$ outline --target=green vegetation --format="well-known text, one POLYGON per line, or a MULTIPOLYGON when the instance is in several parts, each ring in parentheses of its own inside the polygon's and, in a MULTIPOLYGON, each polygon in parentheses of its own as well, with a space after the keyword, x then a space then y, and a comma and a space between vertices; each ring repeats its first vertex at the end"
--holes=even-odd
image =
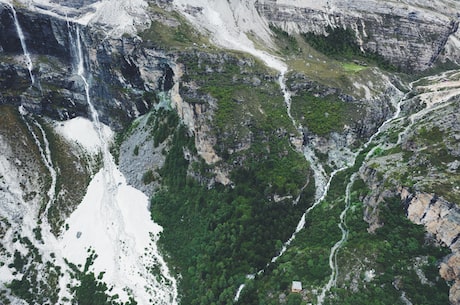
POLYGON ((173 133, 179 122, 179 118, 176 112, 161 107, 157 110, 153 110, 150 114, 147 124, 151 126, 152 134, 154 142, 154 146, 157 147, 162 143, 173 133))
POLYGON ((150 4, 149 10, 158 17, 153 19, 150 27, 139 34, 145 44, 154 45, 152 46, 168 50, 173 49, 184 49, 188 47, 194 47, 199 48, 204 44, 208 43, 207 38, 203 37, 200 33, 185 20, 180 14, 175 11, 166 11, 154 4, 150 4))
POLYGON ((361 71, 367 68, 368 67, 355 63, 351 63, 347 62, 349 63, 342 63, 342 65, 343 69, 347 72, 356 73, 361 71))
POLYGON ((165 164, 160 171, 163 187, 152 199, 152 217, 165 228, 160 240, 166 252, 171 255, 171 263, 182 276, 180 287, 182 294, 182 304, 232 304, 235 292, 248 273, 253 273, 264 267, 279 249, 281 242, 288 239, 298 220, 313 196, 314 184, 309 182, 302 195, 300 191, 309 179, 308 165, 302 155, 292 149, 289 140, 289 132, 295 132, 289 119, 276 81, 262 65, 248 58, 225 53, 225 61, 200 54, 196 57, 181 58, 187 71, 183 78, 199 87, 193 94, 182 94, 184 100, 211 108, 208 104, 215 103, 217 107, 209 122, 212 134, 218 140, 214 148, 223 160, 212 166, 206 164, 196 156, 195 141, 178 121, 168 120, 168 128, 151 123, 152 133, 158 133, 162 127, 168 140, 165 164), (209 188, 207 181, 214 176, 212 167, 219 167, 229 170, 228 178, 235 183, 226 186, 215 184, 209 188), (248 79, 249 72, 260 80, 254 86, 252 77, 248 79), (291 204, 299 194, 301 199, 297 205, 291 204), (244 149, 236 149, 242 142, 247 143, 244 149), (185 150, 194 157, 184 159, 185 150), (171 122, 178 123, 173 129, 171 122), (201 182, 191 177, 198 177, 201 182))
POLYGON ((186 73, 183 78, 185 82, 192 81, 200 87, 196 92, 200 98, 193 94, 191 98, 183 94, 185 101, 192 103, 216 104, 217 108, 214 113, 212 121, 212 131, 218 142, 215 148, 219 155, 227 161, 229 154, 228 150, 233 150, 244 142, 248 141, 256 144, 260 142, 250 137, 257 137, 265 144, 269 137, 285 138, 280 140, 284 141, 287 134, 295 131, 287 114, 279 86, 271 72, 260 63, 240 54, 211 55, 202 53, 192 55, 186 56, 178 59, 185 65, 186 73), (274 126, 279 127, 279 130, 273 130, 274 126))
POLYGON ((376 65, 385 70, 396 71, 397 69, 380 55, 371 51, 362 52, 360 47, 357 42, 354 32, 350 29, 344 29, 339 27, 335 28, 328 27, 326 30, 327 35, 319 35, 312 33, 307 33, 303 34, 305 41, 318 51, 326 55, 339 60, 358 60, 366 63, 370 63, 376 65))
POLYGON ((38 120, 44 130, 50 146, 54 166, 59 169, 56 184, 56 198, 54 203, 48 210, 48 218, 54 234, 58 234, 61 230, 65 219, 75 208, 82 200, 90 180, 90 173, 99 169, 97 165, 97 160, 92 160, 88 157, 83 155, 79 155, 61 136, 57 134, 51 126, 50 127, 46 121, 38 120), (72 180, 67 178, 72 176, 72 180))
POLYGON ((74 296, 72 300, 72 305, 83 305, 81 304, 90 305, 135 305, 138 303, 131 297, 129 301, 124 303, 119 300, 118 294, 112 295, 107 294, 111 290, 103 281, 104 273, 101 273, 97 276, 89 269, 98 255, 92 250, 86 260, 83 270, 80 270, 78 267, 71 263, 68 264, 72 271, 71 277, 76 279, 80 282, 78 286, 69 287, 74 296))
MULTIPOLYGON (((400 200, 396 198, 389 199, 380 205, 379 220, 384 225, 373 233, 368 232, 369 225, 363 219, 363 205, 359 199, 369 193, 369 187, 359 178, 353 185, 350 209, 346 217, 349 234, 348 240, 338 254, 339 275, 337 288, 332 289, 324 304, 400 304, 402 291, 415 304, 448 304, 448 286, 439 276, 437 266, 442 258, 448 254, 448 250, 426 241, 424 228, 411 223, 405 216, 403 206, 400 200), (365 281, 365 271, 375 270, 375 278, 365 281), (417 270, 421 270, 429 282, 422 285, 417 270), (416 258, 420 258, 422 263, 416 263, 416 258), (356 288, 350 288, 356 280, 356 288)), ((358 169, 370 148, 361 153, 354 167, 338 174, 333 180, 326 200, 308 214, 305 227, 296 237, 284 255, 263 274, 259 275, 254 281, 248 282, 238 304, 279 304, 279 296, 283 294, 288 295, 287 302, 291 301, 290 285, 293 280, 300 280, 304 287, 304 299, 308 303, 316 303, 317 295, 313 291, 324 285, 330 276, 328 260, 330 249, 340 238, 340 231, 337 226, 340 214, 344 207, 345 188, 352 173, 358 169)))
POLYGON ((295 36, 293 36, 289 34, 285 31, 280 28, 270 24, 269 26, 271 31, 276 35, 274 35, 276 46, 280 47, 280 51, 285 55, 296 54, 300 54, 302 50, 301 49, 295 36))
POLYGON ((277 248, 276 240, 286 240, 306 206, 306 200, 312 194, 305 196, 297 206, 293 206, 289 200, 277 203, 269 201, 270 192, 266 184, 260 181, 261 173, 256 173, 254 169, 239 169, 232 175, 232 179, 237 182, 234 188, 219 186, 209 189, 186 177, 188 163, 183 157, 182 147, 188 142, 187 137, 177 133, 161 174, 168 188, 156 194, 152 200, 152 214, 155 220, 165 227, 162 240, 166 251, 172 255, 174 263, 182 275, 181 288, 183 293, 182 304, 210 304, 218 300, 222 304, 231 304, 239 282, 243 279, 245 274, 255 272, 263 267, 276 252, 277 248))
MULTIPOLYGON (((351 234, 343 253, 340 257, 340 264, 349 266, 349 270, 344 272, 361 272, 361 276, 365 269, 359 267, 363 262, 375 269, 375 277, 369 283, 363 282, 359 285, 358 290, 354 292, 344 285, 332 292, 342 304, 401 304, 401 296, 404 291, 406 296, 413 304, 448 304, 448 286, 439 276, 437 267, 442 257, 448 254, 448 250, 426 242, 424 228, 411 223, 405 216, 402 204, 398 198, 391 198, 381 205, 379 218, 383 226, 376 230, 375 234, 368 234, 367 229, 368 225, 362 219, 362 206, 359 202, 355 205, 357 211, 348 216, 351 234), (428 283, 423 284, 416 273, 416 268, 420 268, 427 279, 428 283), (427 257, 427 262, 418 267, 414 264, 417 257, 422 258, 427 257)), ((332 298, 327 304, 337 304, 332 298)))
MULTIPOLYGON (((57 196, 53 206, 49 208, 47 217, 52 227, 52 232, 56 234, 60 231, 63 219, 73 211, 75 204, 78 204, 82 199, 89 181, 89 170, 90 160, 85 160, 84 156, 78 156, 74 149, 63 139, 58 135, 54 131, 47 121, 40 118, 27 115, 23 118, 16 109, 10 106, 0 106, 0 120, 2 123, 0 130, 0 135, 5 137, 15 155, 22 160, 23 165, 33 169, 39 173, 41 178, 39 182, 41 186, 42 190, 36 190, 26 195, 26 200, 33 200, 40 194, 44 194, 41 198, 43 206, 47 203, 49 199, 46 194, 51 184, 51 177, 48 170, 44 164, 36 143, 23 119, 27 120, 28 124, 32 129, 41 143, 44 143, 40 129, 35 125, 34 121, 40 124, 45 133, 50 146, 52 161, 59 174, 57 178, 56 189, 57 196), (64 179, 64 177, 73 177, 73 179, 64 179), (15 133, 10 132, 15 129, 15 133)), ((38 238, 40 236, 39 232, 36 232, 38 238)), ((31 176, 27 179, 33 179, 31 176)), ((26 168, 23 172, 27 172, 26 168)))
POLYGON ((350 173, 341 172, 334 179, 326 199, 308 214, 305 227, 302 231, 300 231, 283 256, 279 258, 277 262, 269 267, 264 274, 259 276, 254 282, 249 283, 242 295, 239 304, 278 304, 278 296, 282 293, 288 294, 292 280, 302 281, 309 302, 316 300, 311 290, 316 289, 326 283, 330 274, 328 260, 330 249, 340 238, 340 231, 337 225, 339 221, 339 216, 344 206, 344 199, 345 189, 350 173))
POLYGON ((153 171, 150 169, 143 174, 142 178, 142 182, 147 185, 154 181, 155 179, 155 177, 153 171))
POLYGON ((320 135, 325 135, 333 131, 339 132, 343 130, 344 124, 352 118, 346 115, 357 107, 354 104, 341 101, 336 95, 330 95, 323 97, 318 97, 309 92, 302 92, 300 95, 292 97, 292 102, 293 114, 296 120, 300 122, 303 126, 307 126, 311 132, 320 135))
MULTIPOLYGON (((11 294, 23 300, 29 304, 44 304, 49 303, 56 304, 58 299, 59 289, 59 278, 61 271, 60 267, 55 266, 49 262, 44 262, 38 250, 27 237, 22 237, 17 235, 15 240, 22 244, 27 253, 24 255, 15 250, 13 263, 7 266, 13 271, 13 274, 19 274, 19 279, 15 279, 4 286, 11 291, 11 294)), ((9 304, 8 301, 4 303, 9 304)))

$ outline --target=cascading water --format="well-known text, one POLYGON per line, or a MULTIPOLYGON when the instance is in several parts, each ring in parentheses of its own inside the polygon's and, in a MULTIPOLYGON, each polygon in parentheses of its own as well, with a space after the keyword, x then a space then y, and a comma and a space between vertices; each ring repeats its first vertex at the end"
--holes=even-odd
POLYGON ((31 57, 29 52, 28 51, 26 43, 24 34, 20 25, 14 6, 9 3, 6 3, 10 8, 12 12, 13 17, 15 26, 21 45, 25 59, 27 68, 29 72, 29 74, 31 81, 31 83, 32 87, 35 83, 35 79, 33 73, 32 74, 33 69, 33 65, 31 57))
MULTIPOLYGON (((277 57, 255 47, 252 41, 248 39, 245 33, 251 29, 258 29, 257 33, 261 39, 265 40, 266 45, 272 45, 267 24, 263 21, 255 10, 253 5, 249 2, 242 4, 237 1, 218 1, 214 3, 204 0, 187 1, 179 0, 174 1, 177 6, 189 19, 193 23, 199 27, 204 27, 213 34, 215 43, 226 48, 242 51, 251 54, 260 59, 269 67, 279 72, 279 76, 278 80, 284 99, 288 115, 294 127, 301 133, 302 127, 295 120, 291 113, 291 94, 287 88, 285 75, 288 69, 285 63, 277 57), (203 7, 201 15, 190 15, 187 11, 188 5, 203 7), (220 12, 226 11, 235 12, 230 6, 235 5, 239 7, 237 16, 233 13, 228 15, 224 15, 220 12), (254 18, 251 18, 254 14, 258 15, 254 18)), ((275 262, 285 252, 287 248, 294 239, 297 233, 303 229, 306 217, 310 211, 316 207, 324 198, 327 194, 331 181, 335 174, 344 169, 338 169, 331 173, 329 177, 319 162, 311 149, 304 147, 304 155, 306 159, 310 164, 315 177, 316 191, 314 204, 304 212, 294 232, 282 248, 277 256, 273 257, 269 264, 275 262)), ((235 296, 234 301, 238 301, 240 294, 244 288, 244 284, 239 286, 235 296)), ((247 279, 253 279, 255 275, 248 275, 247 279)), ((263 269, 257 273, 265 272, 263 269)))
POLYGON ((88 60, 85 56, 84 47, 84 41, 79 26, 69 25, 69 38, 75 63, 74 68, 75 74, 79 76, 84 90, 90 116, 92 120, 92 126, 99 139, 99 150, 102 155, 102 168, 93 178, 88 187, 87 193, 82 202, 70 216, 66 222, 69 228, 60 239, 63 254, 68 260, 76 264, 84 264, 88 256, 88 251, 94 251, 97 256, 91 267, 95 273, 104 272, 104 282, 113 287, 111 293, 119 295, 121 301, 127 301, 132 297, 140 304, 178 304, 177 285, 175 278, 171 276, 165 262, 159 252, 156 245, 161 229, 158 225, 152 222, 148 208, 148 198, 141 192, 127 185, 126 180, 115 164, 109 150, 110 136, 106 133, 107 127, 101 123, 90 94, 90 73, 87 67, 88 60), (158 270, 155 275, 152 270, 158 270))
MULTIPOLYGON (((426 107, 408 117, 409 121, 406 127, 398 135, 398 141, 389 147, 394 147, 401 144, 402 138, 412 128, 415 121, 421 118, 426 114, 444 107, 448 106, 453 97, 460 95, 460 81, 449 83, 443 82, 433 86, 426 86, 430 91, 418 95, 418 99, 423 99, 423 95, 438 95, 435 103, 425 102, 426 107)), ((338 225, 342 235, 340 240, 335 243, 331 249, 329 257, 329 266, 331 270, 331 274, 327 283, 322 289, 320 294, 317 300, 317 304, 321 305, 324 301, 327 293, 337 284, 338 273, 337 255, 344 243, 347 241, 349 232, 346 225, 346 216, 351 204, 351 189, 357 177, 357 171, 351 175, 349 182, 346 187, 345 202, 345 206, 340 215, 340 222, 338 225)), ((390 123, 398 121, 400 118, 402 106, 406 101, 410 100, 410 95, 414 84, 420 79, 409 84, 409 91, 399 100, 395 106, 396 109, 392 117, 383 122, 378 129, 360 149, 354 154, 353 163, 350 167, 354 165, 359 154, 369 146, 386 128, 390 123)), ((459 73, 456 71, 447 71, 438 76, 423 78, 421 80, 426 79, 434 82, 445 78, 448 73, 459 73)), ((366 155, 364 160, 368 160, 374 154, 374 150, 379 146, 374 146, 366 155)))
POLYGON ((43 139, 43 148, 38 136, 34 131, 32 126, 30 125, 25 117, 27 114, 27 112, 21 105, 19 110, 22 117, 39 150, 42 160, 50 174, 51 178, 51 183, 48 191, 47 192, 48 197, 48 201, 43 213, 44 217, 43 218, 46 222, 48 210, 52 205, 55 200, 56 189, 57 175, 55 168, 54 168, 51 156, 51 151, 49 146, 49 142, 46 136, 46 134, 43 128, 37 121, 33 120, 33 124, 40 130, 42 141, 43 139))
MULTIPOLYGON (((351 175, 349 182, 346 187, 345 206, 340 215, 340 221, 338 225, 342 235, 340 240, 334 244, 330 251, 329 260, 329 266, 331 270, 331 274, 328 281, 321 291, 320 295, 318 296, 317 303, 319 305, 323 304, 327 292, 336 285, 338 274, 337 256, 340 249, 347 240, 349 232, 346 225, 346 216, 351 204, 351 189, 358 173, 356 172, 351 175)), ((383 132, 388 124, 400 116, 402 103, 406 100, 408 94, 406 94, 396 103, 396 110, 393 115, 382 123, 378 129, 369 139, 354 155, 352 164, 343 169, 351 168, 354 165, 359 154, 370 145, 377 136, 383 132)), ((367 154, 365 160, 374 153, 372 148, 367 154)))

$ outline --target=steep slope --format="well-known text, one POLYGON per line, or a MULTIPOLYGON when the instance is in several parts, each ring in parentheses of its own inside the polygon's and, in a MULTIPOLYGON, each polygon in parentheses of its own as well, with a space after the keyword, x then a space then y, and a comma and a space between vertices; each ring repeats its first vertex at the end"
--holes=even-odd
POLYGON ((328 1, 275 1, 256 2, 257 10, 270 22, 289 32, 327 34, 327 28, 347 28, 353 31, 361 48, 367 52, 375 52, 383 56, 396 66, 406 69, 423 70, 430 67, 440 56, 443 61, 447 59, 458 62, 458 54, 451 52, 445 56, 441 55, 447 43, 451 45, 456 43, 458 36, 451 38, 458 31, 458 14, 459 4, 454 1, 350 1, 346 0, 328 1))
POLYGON ((458 4, 454 1, 237 1, 39 1, 0 5, 0 102, 1 106, 0 213, 0 302, 14 304, 87 304, 90 300, 99 304, 279 304, 368 304, 378 299, 383 304, 433 304, 458 303, 458 138, 458 72, 454 70, 408 83, 419 76, 404 74, 429 68, 444 69, 458 60, 458 4), (289 292, 292 280, 304 283, 300 293, 289 292))

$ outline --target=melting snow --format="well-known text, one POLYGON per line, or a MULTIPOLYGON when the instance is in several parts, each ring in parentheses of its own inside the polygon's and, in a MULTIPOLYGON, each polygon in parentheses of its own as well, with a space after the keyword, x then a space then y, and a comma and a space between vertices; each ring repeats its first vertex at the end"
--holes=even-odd
MULTIPOLYGON (((64 233, 60 242, 64 256, 74 263, 84 265, 89 249, 93 249, 98 256, 93 265, 96 275, 100 272, 105 272, 104 279, 109 285, 114 285, 114 292, 122 296, 126 295, 122 288, 128 287, 133 290, 139 304, 147 304, 152 297, 145 288, 150 286, 150 279, 153 275, 148 271, 149 257, 152 253, 146 253, 146 249, 151 248, 151 235, 157 239, 162 229, 150 219, 148 211, 148 198, 141 192, 128 185, 123 175, 116 168, 113 173, 108 173, 102 170, 95 175, 88 188, 87 193, 82 202, 66 222, 69 226, 69 230, 64 233), (112 175, 116 184, 114 189, 107 189, 107 175, 112 175), (107 200, 114 198, 114 202, 107 200)), ((168 291, 164 291, 165 297, 168 291)))
POLYGON ((93 178, 88 187, 87 192, 82 202, 66 221, 68 228, 59 239, 58 246, 63 256, 76 265, 84 265, 90 250, 94 250, 97 256, 91 269, 97 274, 104 272, 104 280, 109 287, 113 286, 112 294, 118 294, 123 301, 127 301, 129 296, 126 289, 130 290, 138 304, 147 304, 154 300, 159 304, 177 304, 177 292, 176 281, 170 274, 165 262, 159 253, 156 245, 162 228, 151 220, 148 208, 148 197, 140 191, 128 185, 125 178, 115 165, 106 147, 107 140, 113 137, 113 133, 108 127, 100 123, 101 137, 95 128, 95 123, 83 118, 76 118, 56 125, 56 130, 70 140, 75 141, 91 152, 96 152, 102 148, 105 158, 104 166, 93 178), (158 275, 152 273, 153 268, 160 270, 158 275))
POLYGON ((61 1, 61 3, 51 0, 20 0, 21 3, 28 5, 30 9, 59 18, 67 19, 80 24, 86 25, 90 23, 96 23, 107 27, 107 35, 118 37, 125 33, 136 34, 138 26, 148 26, 150 23, 150 19, 147 14, 148 3, 144 0, 104 0, 85 5, 85 3, 78 5, 74 3, 76 1, 61 1))
MULTIPOLYGON (((97 153, 102 145, 102 142, 98 135, 93 123, 89 120, 85 118, 79 117, 75 118, 67 121, 61 122, 55 125, 55 130, 69 141, 78 143, 91 153, 97 153)), ((103 133, 107 139, 113 139, 113 133, 107 125, 103 125, 103 133)))

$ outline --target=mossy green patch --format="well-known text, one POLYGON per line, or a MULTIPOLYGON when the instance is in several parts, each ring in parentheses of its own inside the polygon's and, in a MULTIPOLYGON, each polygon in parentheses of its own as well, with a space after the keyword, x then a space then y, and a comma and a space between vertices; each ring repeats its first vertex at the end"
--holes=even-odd
POLYGON ((361 71, 367 68, 367 66, 359 65, 361 64, 346 62, 348 63, 342 63, 342 66, 345 72, 356 73, 361 71))
POLYGON ((295 119, 305 126, 312 132, 319 135, 325 135, 333 131, 339 132, 343 130, 344 124, 352 118, 347 117, 348 113, 353 111, 356 107, 354 104, 342 102, 336 95, 323 96, 325 97, 317 96, 309 92, 303 92, 298 95, 292 97, 292 108, 295 119))

